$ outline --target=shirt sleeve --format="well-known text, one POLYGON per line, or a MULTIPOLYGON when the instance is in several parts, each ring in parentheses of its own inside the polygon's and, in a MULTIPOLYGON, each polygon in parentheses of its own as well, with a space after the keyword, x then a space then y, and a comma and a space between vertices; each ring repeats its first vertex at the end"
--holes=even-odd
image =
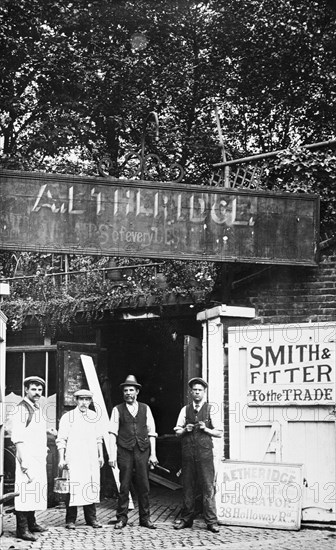
POLYGON ((17 406, 12 418, 12 428, 11 439, 14 445, 15 444, 24 442, 25 438, 26 428, 26 424, 28 413, 23 406, 17 406))
POLYGON ((148 436, 151 437, 157 437, 158 434, 156 432, 155 422, 150 408, 147 404, 147 424, 148 436))
POLYGON ((175 431, 179 429, 184 428, 186 424, 186 406, 184 406, 181 410, 178 417, 176 425, 174 429, 175 431))
POLYGON ((111 417, 110 419, 108 431, 116 436, 118 436, 119 428, 119 411, 117 407, 114 407, 112 411, 111 417))
POLYGON ((96 434, 96 438, 97 444, 103 443, 103 438, 102 431, 103 430, 99 429, 96 434))
POLYGON ((58 450, 66 448, 69 434, 69 428, 70 426, 67 414, 64 414, 60 421, 58 433, 56 440, 56 445, 58 450))

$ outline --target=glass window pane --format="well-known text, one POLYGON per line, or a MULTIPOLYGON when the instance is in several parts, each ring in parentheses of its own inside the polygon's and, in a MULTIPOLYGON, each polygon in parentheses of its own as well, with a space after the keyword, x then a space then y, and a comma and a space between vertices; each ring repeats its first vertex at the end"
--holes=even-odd
POLYGON ((7 353, 6 358, 6 389, 5 394, 8 395, 12 392, 22 397, 22 361, 23 353, 7 353))

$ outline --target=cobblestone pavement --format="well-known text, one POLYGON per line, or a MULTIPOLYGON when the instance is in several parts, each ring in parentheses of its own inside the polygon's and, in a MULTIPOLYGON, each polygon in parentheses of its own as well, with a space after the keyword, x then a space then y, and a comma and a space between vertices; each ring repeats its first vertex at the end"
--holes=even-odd
POLYGON ((97 506, 98 518, 104 528, 95 530, 85 525, 80 507, 75 531, 66 531, 64 520, 65 510, 61 508, 52 508, 44 512, 36 513, 37 520, 50 528, 47 532, 39 535, 37 542, 25 542, 15 538, 15 517, 12 512, 3 514, 4 533, 0 539, 0 550, 6 550, 11 547, 21 550, 120 550, 144 550, 159 549, 178 550, 196 548, 207 550, 223 549, 238 550, 336 550, 336 529, 309 529, 304 527, 298 531, 291 531, 230 526, 221 525, 219 534, 213 534, 207 530, 203 520, 199 517, 195 521, 193 527, 177 531, 173 529, 173 522, 180 510, 180 491, 172 495, 172 491, 155 495, 151 500, 151 515, 158 528, 154 531, 139 526, 137 508, 130 512, 128 525, 120 531, 114 531, 115 511, 115 499, 106 499, 97 506))

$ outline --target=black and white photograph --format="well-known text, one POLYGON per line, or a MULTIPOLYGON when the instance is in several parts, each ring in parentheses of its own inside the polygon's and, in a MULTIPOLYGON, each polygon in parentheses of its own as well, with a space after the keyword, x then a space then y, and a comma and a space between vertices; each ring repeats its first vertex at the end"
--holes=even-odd
POLYGON ((336 539, 336 0, 0 0, 0 550, 193 550, 335 550, 336 539))

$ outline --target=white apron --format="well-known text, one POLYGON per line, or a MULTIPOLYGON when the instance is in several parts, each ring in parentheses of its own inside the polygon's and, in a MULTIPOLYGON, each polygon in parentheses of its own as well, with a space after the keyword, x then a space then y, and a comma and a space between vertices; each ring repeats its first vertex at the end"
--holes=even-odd
POLYGON ((46 460, 47 456, 47 442, 46 423, 41 408, 37 409, 30 405, 29 400, 24 400, 31 406, 33 414, 30 423, 26 426, 29 414, 25 407, 19 404, 13 416, 11 438, 14 443, 23 442, 24 466, 27 467, 29 476, 33 481, 29 482, 27 475, 22 472, 18 459, 16 460, 15 479, 15 490, 21 494, 15 498, 15 510, 20 511, 35 511, 47 509, 47 497, 48 493, 47 482, 46 460))
POLYGON ((97 413, 88 409, 84 416, 77 407, 75 409, 63 415, 60 422, 57 440, 57 448, 66 448, 65 459, 68 465, 70 484, 70 506, 86 505, 99 502, 100 498, 100 469, 98 459, 98 449, 97 442, 102 440, 102 435, 99 429, 100 423, 97 418, 97 413))

